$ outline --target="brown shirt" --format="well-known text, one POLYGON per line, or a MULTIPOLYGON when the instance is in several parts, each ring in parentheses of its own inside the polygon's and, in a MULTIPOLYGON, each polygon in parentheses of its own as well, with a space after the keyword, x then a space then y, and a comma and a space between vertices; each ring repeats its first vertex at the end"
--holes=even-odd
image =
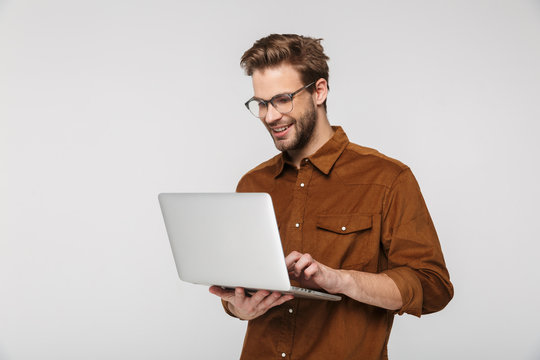
POLYGON ((387 344, 395 313, 408 313, 418 316, 440 310, 452 299, 453 292, 435 229, 415 178, 408 167, 371 149, 351 144, 341 127, 334 127, 335 132, 332 138, 312 156, 302 161, 299 169, 289 164, 284 154, 278 155, 247 173, 240 181, 237 188, 237 192, 268 192, 272 197, 285 255, 294 250, 312 255, 317 261, 336 269, 349 269, 373 273, 386 273, 396 284, 402 296, 403 307, 397 311, 391 311, 362 303, 346 297, 338 302, 296 299, 274 308, 258 318, 249 321, 241 359, 387 359, 387 344))

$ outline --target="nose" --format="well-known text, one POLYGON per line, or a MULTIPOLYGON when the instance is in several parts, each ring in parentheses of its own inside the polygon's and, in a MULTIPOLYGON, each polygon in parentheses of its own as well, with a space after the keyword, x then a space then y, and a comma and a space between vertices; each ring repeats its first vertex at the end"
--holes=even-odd
POLYGON ((270 103, 268 103, 267 111, 266 115, 264 119, 266 123, 270 124, 278 120, 282 117, 282 114, 274 108, 274 106, 270 103))

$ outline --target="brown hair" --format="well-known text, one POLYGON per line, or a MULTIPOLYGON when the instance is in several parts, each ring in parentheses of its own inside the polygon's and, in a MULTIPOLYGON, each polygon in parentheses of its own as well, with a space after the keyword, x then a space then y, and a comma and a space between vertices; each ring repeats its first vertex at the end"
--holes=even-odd
MULTIPOLYGON (((283 63, 291 64, 300 74, 301 78, 305 85, 316 81, 321 78, 325 79, 328 84, 329 76, 329 70, 327 62, 330 58, 324 54, 324 50, 320 43, 322 39, 317 39, 294 34, 272 34, 256 41, 251 48, 246 51, 243 55, 240 63, 247 75, 252 76, 255 70, 260 70, 271 67, 277 66, 283 63)), ((315 87, 311 87, 307 90, 312 93, 315 87)), ((323 105, 326 111, 326 100, 323 105)))

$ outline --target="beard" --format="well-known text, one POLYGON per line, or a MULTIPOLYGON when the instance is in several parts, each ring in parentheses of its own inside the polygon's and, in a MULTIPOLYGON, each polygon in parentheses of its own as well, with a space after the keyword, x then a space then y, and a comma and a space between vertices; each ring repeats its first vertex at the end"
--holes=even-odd
POLYGON ((295 121, 290 125, 295 127, 294 138, 283 141, 275 139, 271 134, 275 145, 278 150, 284 152, 284 151, 297 150, 304 148, 308 144, 312 137, 318 116, 314 103, 310 102, 310 106, 298 119, 290 118, 295 121))

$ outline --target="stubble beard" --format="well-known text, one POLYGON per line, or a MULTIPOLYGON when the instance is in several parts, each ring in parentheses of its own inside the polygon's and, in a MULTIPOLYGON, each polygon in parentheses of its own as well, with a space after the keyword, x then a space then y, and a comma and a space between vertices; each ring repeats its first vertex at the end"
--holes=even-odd
POLYGON ((303 114, 297 119, 296 118, 293 125, 295 128, 295 134, 294 138, 287 141, 281 141, 277 140, 272 136, 275 145, 278 150, 283 152, 288 151, 294 150, 298 150, 304 148, 308 144, 312 137, 314 131, 318 116, 314 104, 310 102, 310 108, 303 114))

